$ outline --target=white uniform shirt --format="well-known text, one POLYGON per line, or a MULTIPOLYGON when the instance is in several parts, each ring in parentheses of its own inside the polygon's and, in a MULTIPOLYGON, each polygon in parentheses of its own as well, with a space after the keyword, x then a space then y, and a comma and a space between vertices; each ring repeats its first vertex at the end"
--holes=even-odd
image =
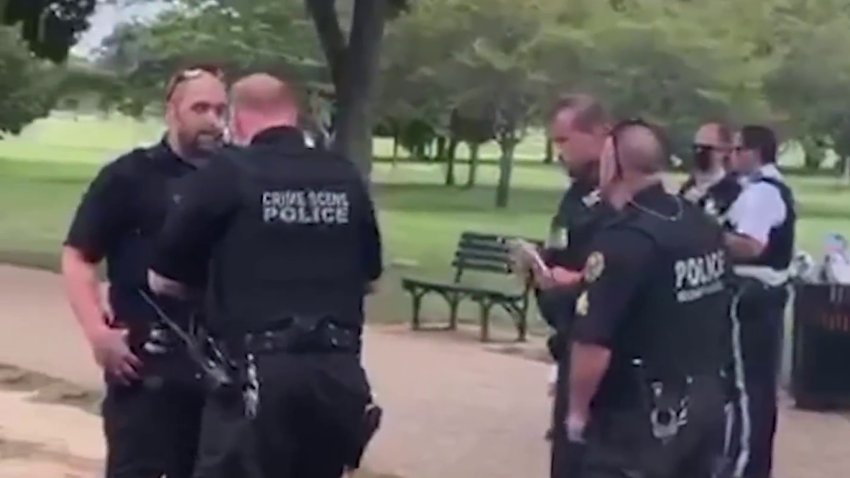
MULTIPOLYGON (((784 222, 787 214, 786 207, 779 190, 776 186, 765 182, 757 182, 750 178, 744 177, 742 181, 743 190, 728 211, 727 217, 736 232, 751 238, 766 246, 768 242, 770 231, 784 222)), ((774 164, 768 164, 761 167, 757 174, 763 177, 771 178, 784 181, 781 174, 774 164)))

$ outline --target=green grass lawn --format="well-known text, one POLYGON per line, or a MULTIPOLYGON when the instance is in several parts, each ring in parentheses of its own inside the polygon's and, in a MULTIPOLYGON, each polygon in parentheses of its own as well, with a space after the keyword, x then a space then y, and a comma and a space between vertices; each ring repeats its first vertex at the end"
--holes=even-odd
MULTIPOLYGON (((493 209, 497 171, 496 165, 486 164, 479 168, 479 186, 470 190, 442 185, 445 172, 443 164, 400 161, 394 166, 388 163, 375 163, 373 176, 388 265, 392 266, 382 296, 382 318, 399 320, 409 316, 409 303, 398 288, 398 274, 447 275, 452 252, 459 234, 465 230, 513 233, 542 238, 566 181, 558 166, 542 166, 534 150, 542 150, 542 144, 529 143, 514 170, 510 207, 504 210, 493 209)), ((120 119, 107 121, 53 117, 36 123, 18 137, 0 141, 0 165, 0 261, 55 268, 61 242, 75 207, 92 176, 103 162, 135 144, 155 141, 160 134, 157 124, 120 119)), ((801 216, 798 226, 799 246, 819 255, 823 236, 830 232, 850 233, 850 189, 841 189, 837 179, 794 177, 790 180, 798 197, 801 216)), ((440 316, 444 306, 437 302, 426 304, 425 312, 440 316)), ((459 183, 466 182, 466 165, 459 164, 456 171, 459 183)), ((682 178, 670 176, 674 183, 682 178)))

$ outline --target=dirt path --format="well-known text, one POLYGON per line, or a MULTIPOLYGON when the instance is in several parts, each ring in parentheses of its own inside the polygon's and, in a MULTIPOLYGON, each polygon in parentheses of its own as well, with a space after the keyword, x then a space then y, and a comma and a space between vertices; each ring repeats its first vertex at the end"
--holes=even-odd
MULTIPOLYGON (((543 440, 549 405, 545 394, 546 366, 539 362, 492 351, 469 340, 443 335, 411 334, 402 328, 381 328, 367 331, 365 359, 379 400, 386 409, 386 425, 370 450, 366 463, 374 469, 410 478, 545 477, 547 445, 543 440)), ((53 274, 0 266, 0 361, 71 381, 83 389, 69 390, 67 385, 44 384, 52 401, 91 403, 91 396, 81 392, 99 389, 100 380, 64 303, 58 278, 53 274)), ((92 476, 71 467, 93 466, 102 453, 97 416, 77 411, 79 418, 49 418, 46 412, 23 413, 20 403, 45 408, 9 391, 0 393, 0 478, 24 477, 33 478, 92 476), (50 440, 30 432, 39 423, 53 423, 54 435, 65 426, 84 430, 92 444, 83 451, 73 449, 62 433, 50 440), (21 455, 39 456, 48 471, 23 475, 5 470, 27 461, 21 455), (51 470, 64 465, 64 475, 51 470)), ((785 409, 781 418, 777 456, 779 470, 776 478, 830 478, 847 475, 850 465, 845 446, 850 440, 850 421, 834 415, 808 414, 785 409)))

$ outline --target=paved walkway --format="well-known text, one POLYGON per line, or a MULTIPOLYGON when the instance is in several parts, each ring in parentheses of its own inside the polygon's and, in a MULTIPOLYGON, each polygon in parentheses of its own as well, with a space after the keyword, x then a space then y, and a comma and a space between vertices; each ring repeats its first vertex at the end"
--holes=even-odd
MULTIPOLYGON (((547 444, 542 440, 549 409, 545 394, 546 366, 541 363, 488 350, 472 341, 441 334, 412 334, 401 328, 380 328, 367 331, 365 358, 378 398, 386 410, 386 424, 366 459, 372 469, 411 478, 529 478, 546 476, 547 444)), ((100 386, 98 375, 62 297, 61 284, 54 274, 0 266, 0 363, 9 363, 62 378, 92 388, 100 386)), ((778 478, 833 478, 850 475, 850 421, 840 416, 797 412, 785 407, 782 412, 777 450, 778 478)), ((0 431, 20 418, 0 411, 0 431)))

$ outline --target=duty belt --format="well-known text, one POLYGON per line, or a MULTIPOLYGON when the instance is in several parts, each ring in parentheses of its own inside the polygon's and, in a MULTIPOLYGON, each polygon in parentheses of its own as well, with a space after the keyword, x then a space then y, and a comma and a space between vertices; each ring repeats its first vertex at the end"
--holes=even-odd
POLYGON ((360 348, 360 333, 341 327, 329 321, 321 321, 312 326, 303 326, 301 321, 293 321, 292 325, 284 328, 248 333, 243 336, 235 346, 243 350, 247 353, 273 353, 274 352, 300 354, 337 353, 358 353, 360 348))

